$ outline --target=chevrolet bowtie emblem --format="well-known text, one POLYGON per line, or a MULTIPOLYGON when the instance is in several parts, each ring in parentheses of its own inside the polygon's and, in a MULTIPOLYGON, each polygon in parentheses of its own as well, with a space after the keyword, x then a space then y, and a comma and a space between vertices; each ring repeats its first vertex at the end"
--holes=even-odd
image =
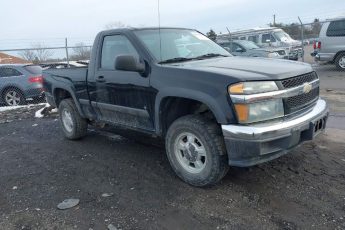
POLYGON ((312 85, 309 83, 304 83, 303 91, 305 94, 309 93, 312 89, 312 85))

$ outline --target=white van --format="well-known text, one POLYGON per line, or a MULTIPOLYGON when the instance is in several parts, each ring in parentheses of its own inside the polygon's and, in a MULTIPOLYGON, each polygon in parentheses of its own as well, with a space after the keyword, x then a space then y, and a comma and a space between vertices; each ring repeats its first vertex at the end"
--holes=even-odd
POLYGON ((321 61, 327 61, 335 64, 339 70, 345 71, 345 17, 343 18, 337 18, 326 21, 322 26, 319 36, 319 38, 314 44, 314 56, 316 53, 316 60, 321 61))
MULTIPOLYGON (((262 47, 266 47, 270 46, 275 47, 283 47, 289 55, 289 59, 296 60, 301 56, 302 52, 302 46, 301 42, 293 39, 283 30, 279 28, 273 27, 266 28, 258 28, 246 30, 231 32, 231 40, 247 40, 255 42, 258 46, 262 47)), ((218 35, 219 38, 224 39, 230 39, 229 34, 218 35)))

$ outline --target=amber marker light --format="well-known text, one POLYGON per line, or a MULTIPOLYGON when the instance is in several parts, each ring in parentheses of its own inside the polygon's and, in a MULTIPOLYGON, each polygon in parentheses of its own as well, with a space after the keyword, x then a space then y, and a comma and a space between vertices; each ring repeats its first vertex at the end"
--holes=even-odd
POLYGON ((234 104, 235 108, 239 122, 246 122, 248 119, 249 112, 248 109, 248 105, 244 104, 234 104))
POLYGON ((229 93, 232 94, 243 94, 244 84, 242 83, 236 83, 238 84, 231 85, 228 89, 229 93))

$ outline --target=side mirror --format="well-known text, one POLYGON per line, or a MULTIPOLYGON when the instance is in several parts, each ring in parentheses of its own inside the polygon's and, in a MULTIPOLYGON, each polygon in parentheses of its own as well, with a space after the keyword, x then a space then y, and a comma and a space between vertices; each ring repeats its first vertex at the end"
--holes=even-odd
POLYGON ((244 52, 244 50, 242 48, 238 47, 238 49, 237 47, 235 51, 238 52, 244 52))
POLYGON ((118 70, 128 71, 139 72, 144 72, 145 70, 145 68, 143 64, 139 63, 135 57, 131 55, 118 55, 115 60, 115 69, 118 70))

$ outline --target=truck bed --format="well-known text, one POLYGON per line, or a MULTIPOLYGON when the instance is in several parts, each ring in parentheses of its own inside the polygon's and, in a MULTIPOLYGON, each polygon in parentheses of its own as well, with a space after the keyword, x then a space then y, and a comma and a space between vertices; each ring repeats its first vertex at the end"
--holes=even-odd
POLYGON ((81 67, 79 68, 53 69, 43 70, 43 76, 44 80, 43 84, 48 102, 52 104, 49 99, 52 98, 57 89, 61 89, 68 90, 72 96, 74 94, 76 100, 84 99, 88 100, 89 99, 87 91, 87 82, 86 84, 88 68, 86 67, 81 67))

